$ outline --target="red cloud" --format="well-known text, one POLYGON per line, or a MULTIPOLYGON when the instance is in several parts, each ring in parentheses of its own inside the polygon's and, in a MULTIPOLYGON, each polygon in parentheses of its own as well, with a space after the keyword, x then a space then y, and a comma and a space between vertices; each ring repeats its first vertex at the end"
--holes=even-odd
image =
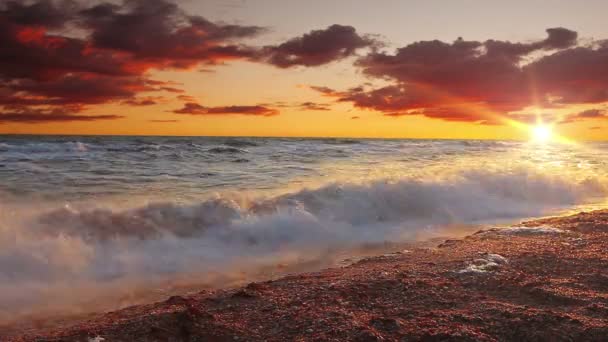
POLYGON ((499 123, 498 117, 509 119, 508 113, 524 109, 529 106, 552 107, 570 104, 600 103, 608 100, 608 43, 602 42, 593 46, 576 46, 578 33, 562 28, 550 28, 546 39, 529 43, 514 43, 506 41, 489 40, 484 42, 464 40, 460 38, 452 43, 437 41, 421 41, 400 48, 393 54, 375 51, 360 59, 355 63, 368 76, 393 82, 394 84, 380 88, 358 87, 343 91, 338 91, 325 87, 311 87, 316 91, 342 102, 349 102, 358 108, 376 110, 390 116, 419 115, 445 120, 487 123, 499 123))
POLYGON ((160 102, 165 101, 165 98, 161 96, 147 96, 149 97, 135 98, 129 99, 122 102, 122 104, 124 104, 132 106, 149 106, 158 104, 160 102))
POLYGON ((251 106, 230 106, 208 107, 203 106, 199 104, 190 102, 185 104, 183 108, 172 111, 177 114, 202 115, 222 115, 237 114, 242 115, 265 116, 272 116, 280 114, 278 110, 259 105, 251 106))
MULTIPOLYGON (((30 2, 14 1, 0 1, 0 114, 15 115, 8 106, 30 106, 29 111, 45 110, 52 114, 64 104, 79 104, 83 106, 113 102, 136 104, 135 96, 141 92, 164 91, 179 93, 184 91, 169 84, 147 79, 147 71, 154 69, 185 69, 201 64, 213 64, 234 58, 249 59, 255 55, 254 49, 240 45, 237 40, 258 35, 263 29, 258 27, 213 23, 201 17, 188 15, 174 3, 166 0, 125 0, 121 3, 101 3, 88 7, 69 0, 62 1, 39 0, 30 2), (53 32, 63 32, 72 27, 78 28, 77 34, 70 36, 53 32)), ((150 100, 138 104, 152 104, 150 100)))

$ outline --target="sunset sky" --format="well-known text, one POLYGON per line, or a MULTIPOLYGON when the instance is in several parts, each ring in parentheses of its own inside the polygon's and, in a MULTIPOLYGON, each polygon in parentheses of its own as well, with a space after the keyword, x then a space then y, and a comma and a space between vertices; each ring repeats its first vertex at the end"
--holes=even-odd
POLYGON ((145 0, 103 1, 0 0, 0 133, 71 134, 261 136, 528 139, 530 127, 542 121, 561 135, 577 140, 608 140, 608 27, 605 20, 608 2, 600 0, 580 1, 499 1, 311 0, 307 1, 275 0, 145 0))

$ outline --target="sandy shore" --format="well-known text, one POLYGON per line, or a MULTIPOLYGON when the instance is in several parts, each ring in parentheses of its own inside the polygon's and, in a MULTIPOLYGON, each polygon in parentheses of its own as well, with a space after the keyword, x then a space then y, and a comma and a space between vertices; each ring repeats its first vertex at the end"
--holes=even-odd
POLYGON ((483 230, 461 240, 449 240, 433 248, 421 247, 361 260, 344 267, 285 277, 278 280, 250 284, 239 289, 202 292, 188 297, 172 297, 163 302, 133 307, 103 315, 71 327, 65 327, 35 335, 16 337, 15 341, 103 341, 182 341, 279 341, 300 340, 331 341, 407 341, 412 340, 435 341, 449 340, 466 341, 544 340, 553 341, 605 341, 608 337, 608 210, 526 222, 514 228, 483 230))

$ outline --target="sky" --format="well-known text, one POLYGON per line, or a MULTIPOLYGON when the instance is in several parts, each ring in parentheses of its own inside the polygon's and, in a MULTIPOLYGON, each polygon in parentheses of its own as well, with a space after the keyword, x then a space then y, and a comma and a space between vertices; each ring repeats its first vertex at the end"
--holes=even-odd
POLYGON ((53 0, 12 1, 0 0, 0 133, 158 135, 351 137, 416 138, 528 139, 532 127, 545 124, 561 135, 576 140, 608 140, 608 28, 602 14, 608 12, 607 1, 481 1, 311 0, 307 1, 277 0, 137 0, 97 1, 53 0))

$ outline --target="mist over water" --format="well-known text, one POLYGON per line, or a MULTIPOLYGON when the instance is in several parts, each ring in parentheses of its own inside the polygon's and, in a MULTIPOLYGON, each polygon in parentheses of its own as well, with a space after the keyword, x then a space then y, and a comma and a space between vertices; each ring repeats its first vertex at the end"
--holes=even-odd
POLYGON ((250 279, 270 265, 315 262, 319 267, 330 265, 342 250, 375 243, 414 241, 452 233, 449 227, 508 221, 554 213, 579 206, 603 203, 608 192, 605 180, 608 144, 542 145, 523 142, 478 141, 219 138, 109 137, 0 137, 0 322, 44 310, 86 310, 86 305, 106 297, 102 311, 142 301, 150 296, 170 294, 176 288, 205 283, 219 287, 241 279, 250 279))

